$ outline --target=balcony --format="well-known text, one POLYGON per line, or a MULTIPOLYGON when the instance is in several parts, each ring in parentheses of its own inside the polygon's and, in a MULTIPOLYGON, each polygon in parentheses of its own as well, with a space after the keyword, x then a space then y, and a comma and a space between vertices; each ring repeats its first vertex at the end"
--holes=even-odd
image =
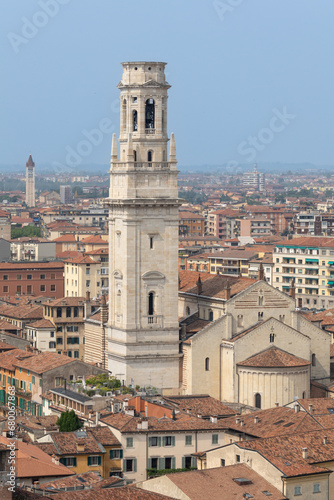
POLYGON ((155 135, 155 129, 153 128, 145 128, 145 134, 150 135, 155 135))
POLYGON ((22 396, 23 396, 30 399, 32 395, 32 393, 23 389, 16 387, 15 390, 15 395, 22 396))
POLYGON ((151 328, 158 327, 162 327, 163 320, 163 316, 161 315, 149 315, 143 317, 143 323, 145 328, 146 324, 148 326, 151 328))
POLYGON ((101 267, 101 275, 108 275, 109 273, 109 268, 107 267, 101 267))

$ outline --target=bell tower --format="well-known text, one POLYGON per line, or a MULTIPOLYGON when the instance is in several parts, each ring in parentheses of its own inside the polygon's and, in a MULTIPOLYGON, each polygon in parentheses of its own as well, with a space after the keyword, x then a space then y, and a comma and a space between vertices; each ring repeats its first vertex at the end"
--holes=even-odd
POLYGON ((108 343, 108 369, 127 384, 134 383, 142 386, 153 385, 160 388, 177 390, 179 386, 179 330, 177 310, 178 290, 178 212, 177 165, 174 134, 171 134, 168 160, 167 155, 168 140, 167 129, 167 92, 170 86, 166 81, 164 71, 166 63, 154 62, 122 62, 123 71, 122 79, 118 86, 120 90, 120 120, 119 155, 115 133, 112 140, 110 169, 109 216, 109 320, 108 343))

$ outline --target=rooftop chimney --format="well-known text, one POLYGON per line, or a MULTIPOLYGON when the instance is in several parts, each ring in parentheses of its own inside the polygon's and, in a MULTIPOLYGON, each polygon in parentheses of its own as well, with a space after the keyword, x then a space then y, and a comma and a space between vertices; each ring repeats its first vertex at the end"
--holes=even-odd
POLYGON ((240 422, 240 417, 237 416, 236 419, 236 424, 239 424, 240 422))
POLYGON ((303 459, 307 459, 308 457, 308 451, 307 447, 303 447, 305 448, 302 448, 302 455, 303 459))
POLYGON ((260 417, 256 416, 254 418, 254 422, 256 425, 259 421, 259 418, 260 417))
POLYGON ((275 407, 279 407, 279 402, 275 402, 275 407))
POLYGON ((211 416, 210 419, 211 423, 217 424, 217 416, 215 415, 211 416))
POLYGON ((327 444, 328 443, 328 439, 327 436, 324 436, 323 440, 323 444, 327 444))
POLYGON ((100 417, 100 413, 98 412, 96 412, 96 425, 97 427, 100 417))
POLYGON ((202 284, 200 274, 198 275, 198 279, 196 283, 197 287, 197 293, 199 296, 202 292, 202 284))
POLYGON ((86 292, 86 301, 89 302, 90 300, 90 292, 88 289, 86 292))
POLYGON ((295 404, 294 408, 296 413, 298 413, 300 410, 300 406, 297 404, 295 404))
POLYGON ((313 411, 313 405, 311 404, 309 404, 309 412, 312 413, 313 411))
POLYGON ((227 280, 225 287, 225 299, 228 300, 230 299, 231 295, 231 286, 229 280, 227 280))

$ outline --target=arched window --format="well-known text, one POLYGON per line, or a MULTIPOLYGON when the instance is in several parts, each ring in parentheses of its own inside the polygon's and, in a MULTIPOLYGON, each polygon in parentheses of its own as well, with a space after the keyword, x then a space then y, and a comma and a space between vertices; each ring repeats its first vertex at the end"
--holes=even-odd
POLYGON ((259 296, 258 299, 258 305, 261 306, 263 305, 263 296, 259 296))
POLYGON ((237 326, 239 327, 243 327, 243 315, 239 314, 237 317, 237 326))
POLYGON ((127 102, 125 98, 122 102, 122 122, 123 130, 126 130, 126 114, 127 102))
POLYGON ((316 355, 314 354, 312 354, 312 366, 316 366, 316 355))
POLYGON ((212 321, 213 321, 213 311, 210 310, 209 313, 209 320, 212 321))
POLYGON ((153 316, 154 314, 154 293, 152 292, 150 292, 148 296, 148 314, 149 316, 153 316))
POLYGON ((261 395, 258 393, 256 393, 255 396, 255 407, 261 409, 261 395))
POLYGON ((263 312, 258 312, 258 321, 262 321, 263 319, 263 312))
POLYGON ((79 313, 79 311, 78 307, 74 307, 74 317, 78 317, 79 313))
POLYGON ((61 307, 57 307, 57 318, 61 318, 62 316, 62 309, 61 307))
POLYGON ((133 110, 133 131, 137 131, 138 129, 138 123, 137 119, 138 117, 137 110, 133 110))
POLYGON ((148 152, 147 159, 148 162, 152 162, 153 160, 153 153, 150 149, 148 152))
POLYGON ((190 314, 190 309, 188 305, 186 308, 186 316, 189 316, 190 314))
POLYGON ((71 317, 71 307, 67 307, 66 310, 66 315, 67 319, 69 317, 71 317))
POLYGON ((305 390, 302 394, 302 399, 305 399, 306 398, 306 394, 305 390))
POLYGON ((273 333, 271 333, 270 336, 270 343, 273 343, 275 338, 275 334, 273 333))
POLYGON ((209 371, 209 367, 210 361, 208 356, 206 359, 205 357, 205 370, 208 371, 209 371))
POLYGON ((145 128, 148 129, 154 129, 155 127, 155 104, 153 99, 147 99, 145 105, 145 128))

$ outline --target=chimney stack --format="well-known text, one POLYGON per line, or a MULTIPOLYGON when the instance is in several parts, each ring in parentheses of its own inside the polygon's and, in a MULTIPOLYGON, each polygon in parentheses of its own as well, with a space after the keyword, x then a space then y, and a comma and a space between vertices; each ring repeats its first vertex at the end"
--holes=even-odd
POLYGON ((108 319, 108 306, 106 302, 106 295, 102 295, 100 309, 100 321, 102 328, 104 324, 107 323, 108 319))
POLYGON ((228 300, 230 299, 231 295, 231 286, 229 280, 227 280, 225 287, 225 299, 228 300))
POLYGON ((300 406, 297 404, 295 404, 294 409, 295 409, 295 413, 298 413, 300 410, 300 406))
POLYGON ((275 407, 279 407, 279 402, 275 402, 275 407))
POLYGON ((313 413, 313 405, 311 404, 309 404, 309 412, 312 413, 313 413))
POLYGON ((254 418, 254 422, 256 425, 259 421, 259 418, 260 417, 256 416, 254 418))
POLYGON ((198 279, 196 283, 197 287, 197 293, 199 296, 202 292, 202 284, 200 274, 198 275, 198 279))
POLYGON ((323 444, 327 444, 328 443, 328 439, 327 436, 324 436, 323 440, 323 444))
POLYGON ((308 457, 308 451, 307 447, 303 447, 302 450, 302 455, 303 459, 307 459, 308 457))

